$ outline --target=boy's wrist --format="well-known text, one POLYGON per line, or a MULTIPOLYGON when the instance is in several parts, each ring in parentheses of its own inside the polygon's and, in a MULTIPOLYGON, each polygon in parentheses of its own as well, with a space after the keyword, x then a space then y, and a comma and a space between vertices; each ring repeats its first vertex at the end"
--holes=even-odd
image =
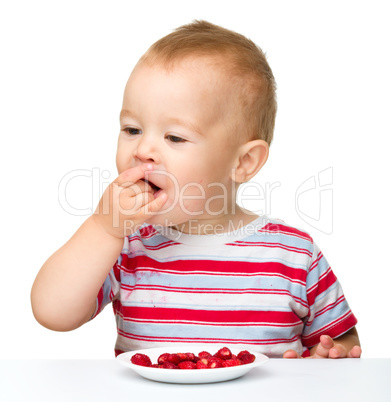
POLYGON ((99 215, 92 214, 87 220, 86 224, 90 226, 93 231, 99 236, 104 237, 106 241, 110 241, 119 242, 123 243, 123 239, 124 239, 126 235, 121 228, 108 227, 105 223, 101 221, 99 215))

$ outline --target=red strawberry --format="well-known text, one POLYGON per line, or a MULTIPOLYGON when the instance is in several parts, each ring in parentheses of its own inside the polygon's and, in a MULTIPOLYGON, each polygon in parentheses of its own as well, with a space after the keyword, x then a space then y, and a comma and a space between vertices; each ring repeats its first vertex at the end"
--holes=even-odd
POLYGON ((190 361, 195 362, 196 358, 195 354, 193 353, 186 353, 187 357, 187 360, 190 361))
POLYGON ((238 359, 241 359, 243 355, 248 354, 250 354, 250 352, 246 350, 243 350, 242 352, 241 350, 237 356, 238 359))
POLYGON ((243 364, 249 364, 254 362, 255 360, 255 355, 254 355, 247 351, 242 351, 238 354, 238 358, 242 363, 243 364))
POLYGON ((168 359, 167 357, 167 361, 176 365, 178 365, 181 360, 180 356, 178 354, 174 353, 175 354, 169 354, 168 359))
POLYGON ((169 353, 165 353, 161 355, 160 355, 157 360, 158 364, 161 365, 168 360, 168 358, 170 354, 169 353))
POLYGON ((211 358, 212 356, 209 352, 203 351, 199 353, 198 352, 198 357, 202 359, 203 358, 211 358))
POLYGON ((131 357, 131 361, 133 364, 143 366, 148 367, 152 365, 150 358, 147 355, 139 353, 137 353, 131 357))
POLYGON ((179 369, 185 369, 187 370, 196 369, 196 364, 194 362, 188 361, 183 361, 178 364, 179 369))
POLYGON ((223 367, 229 367, 238 366, 242 364, 240 360, 236 359, 227 359, 222 362, 223 367))
POLYGON ((163 369, 176 369, 178 368, 177 365, 174 364, 168 361, 165 361, 162 366, 163 369))
POLYGON ((180 357, 181 361, 190 361, 194 362, 195 360, 195 355, 192 353, 178 353, 176 354, 180 357))
POLYGON ((222 362, 224 361, 218 358, 211 358, 208 363, 208 368, 212 368, 211 369, 215 368, 219 368, 223 367, 222 362))
POLYGON ((206 359, 199 359, 201 360, 197 361, 196 366, 197 369, 208 369, 208 360, 206 359))
POLYGON ((215 357, 217 357, 223 360, 226 360, 231 358, 232 356, 231 350, 226 347, 224 347, 219 350, 218 351, 214 356, 215 357))
POLYGON ((232 367, 244 364, 248 364, 254 362, 255 356, 246 350, 241 351, 237 356, 231 352, 230 348, 224 347, 212 356, 209 352, 205 351, 200 352, 197 357, 194 353, 164 353, 159 356, 157 360, 157 364, 153 364, 148 356, 144 354, 137 353, 131 357, 131 362, 140 366, 169 369, 202 369, 226 367, 232 367))
POLYGON ((177 353, 178 357, 179 355, 180 361, 185 361, 189 360, 187 357, 187 353, 177 353))

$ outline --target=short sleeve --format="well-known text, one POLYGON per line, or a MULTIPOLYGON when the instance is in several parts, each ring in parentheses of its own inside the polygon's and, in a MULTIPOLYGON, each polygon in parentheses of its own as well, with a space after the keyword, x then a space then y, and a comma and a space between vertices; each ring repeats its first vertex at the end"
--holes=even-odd
POLYGON ((357 322, 356 318, 353 314, 344 295, 340 284, 324 256, 315 243, 313 243, 314 247, 307 276, 307 297, 309 312, 304 327, 302 338, 302 344, 308 348, 312 347, 320 342, 320 336, 324 334, 328 335, 333 338, 340 336, 355 326, 357 322))
POLYGON ((120 285, 120 279, 119 277, 120 273, 118 260, 114 265, 98 293, 96 300, 96 308, 95 312, 92 317, 92 319, 96 317, 104 308, 108 304, 112 302, 117 295, 119 291, 120 285))

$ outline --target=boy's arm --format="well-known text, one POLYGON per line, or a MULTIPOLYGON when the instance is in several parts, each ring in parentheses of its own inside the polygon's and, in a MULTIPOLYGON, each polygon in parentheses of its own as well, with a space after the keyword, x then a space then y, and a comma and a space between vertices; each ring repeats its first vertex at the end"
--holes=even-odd
POLYGON ((87 219, 67 243, 58 250, 46 261, 36 277, 31 293, 31 302, 34 315, 38 322, 47 328, 59 331, 66 331, 75 329, 89 320, 95 311, 97 295, 111 269, 121 252, 123 245, 123 240, 126 235, 136 231, 138 226, 142 224, 162 208, 167 198, 164 192, 155 199, 151 188, 143 189, 145 183, 139 181, 144 177, 146 172, 153 169, 153 165, 142 165, 122 172, 119 176, 106 190, 100 202, 96 213, 87 219))
POLYGON ((108 234, 91 217, 86 220, 69 241, 53 254, 43 265, 36 278, 31 291, 31 299, 34 316, 40 324, 50 329, 58 331, 66 331, 76 329, 91 318, 96 308, 96 297, 101 287, 122 249, 123 240, 108 234))
MULTIPOLYGON (((320 343, 310 349, 310 356, 307 358, 360 358, 362 352, 358 335, 356 328, 354 327, 338 338, 333 339, 325 334, 320 337, 320 343)), ((302 358, 295 350, 287 350, 282 357, 286 358, 302 358)))

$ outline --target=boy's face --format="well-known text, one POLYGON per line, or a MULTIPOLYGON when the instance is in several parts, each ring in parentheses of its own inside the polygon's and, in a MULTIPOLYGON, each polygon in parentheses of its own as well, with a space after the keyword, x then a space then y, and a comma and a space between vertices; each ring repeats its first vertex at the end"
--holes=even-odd
POLYGON ((131 75, 125 89, 120 121, 121 131, 119 136, 116 162, 119 173, 129 168, 146 163, 154 164, 154 170, 148 177, 148 181, 168 194, 168 199, 160 214, 147 221, 154 224, 171 225, 183 223, 193 219, 200 219, 215 222, 231 211, 234 200, 234 183, 230 177, 234 167, 239 144, 234 131, 238 121, 236 104, 230 99, 237 99, 225 76, 203 58, 196 58, 177 63, 170 71, 159 65, 150 66, 145 63, 138 64, 131 75))

